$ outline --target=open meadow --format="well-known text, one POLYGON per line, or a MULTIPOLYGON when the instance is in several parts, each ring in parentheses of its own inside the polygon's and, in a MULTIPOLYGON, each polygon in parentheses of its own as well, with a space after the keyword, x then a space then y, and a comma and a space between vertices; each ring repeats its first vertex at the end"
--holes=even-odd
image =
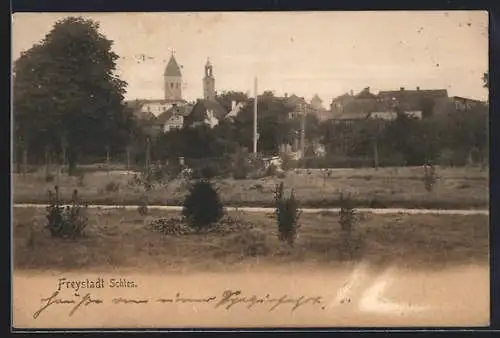
MULTIPOLYGON (((337 207, 340 192, 351 193, 356 206, 380 208, 391 207, 408 208, 465 209, 474 208, 487 209, 489 205, 489 181, 488 170, 475 167, 436 167, 436 180, 431 191, 427 191, 423 182, 424 172, 423 167, 393 167, 395 168, 331 169, 329 171, 300 169, 288 171, 283 178, 271 177, 237 180, 231 178, 223 179, 214 179, 225 206, 252 206, 273 207, 273 194, 276 184, 283 181, 286 189, 294 189, 297 198, 303 207, 337 207)), ((42 169, 39 173, 21 174, 13 174, 13 189, 14 203, 47 203, 47 191, 57 184, 60 188, 62 199, 69 200, 74 189, 78 189, 79 195, 85 201, 94 204, 136 205, 145 200, 151 205, 181 205, 187 191, 187 187, 184 180, 176 179, 165 184, 154 184, 150 191, 145 191, 144 187, 133 181, 134 172, 124 171, 95 169, 86 171, 81 177, 72 177, 62 174, 48 183, 42 169)))
POLYGON ((347 262, 365 261, 374 266, 383 266, 395 264, 399 266, 432 269, 440 269, 458 264, 488 264, 489 245, 488 230, 488 216, 482 215, 455 216, 451 215, 408 215, 400 214, 388 215, 358 214, 358 223, 354 226, 352 253, 347 249, 341 233, 337 214, 329 213, 300 215, 300 227, 295 245, 291 248, 278 240, 276 222, 273 215, 233 212, 228 213, 214 230, 207 233, 189 232, 178 213, 151 210, 147 215, 140 215, 137 211, 118 209, 87 209, 89 220, 84 237, 73 240, 52 238, 44 227, 46 223, 46 211, 42 208, 15 208, 13 229, 14 265, 15 270, 88 271, 110 271, 116 269, 121 271, 219 271, 245 269, 252 267, 297 265, 327 267, 336 267, 347 262))

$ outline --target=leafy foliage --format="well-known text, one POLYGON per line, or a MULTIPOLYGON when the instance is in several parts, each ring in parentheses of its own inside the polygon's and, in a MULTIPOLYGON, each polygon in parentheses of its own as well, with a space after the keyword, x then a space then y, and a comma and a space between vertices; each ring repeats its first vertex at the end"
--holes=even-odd
POLYGON ((425 165, 424 168, 424 175, 422 179, 426 190, 429 192, 433 191, 435 184, 437 181, 437 177, 435 169, 435 167, 431 165, 425 165))
POLYGON ((341 192, 339 200, 340 207, 339 216, 339 223, 341 227, 341 230, 350 233, 357 219, 356 215, 356 211, 353 206, 353 202, 350 196, 345 197, 343 193, 341 192))
POLYGON ((85 214, 87 207, 87 203, 81 203, 78 198, 78 191, 75 189, 73 193, 72 201, 71 205, 64 207, 59 198, 59 187, 55 185, 55 193, 49 190, 49 205, 47 208, 47 214, 46 216, 47 222, 46 226, 53 237, 66 238, 75 238, 81 236, 88 223, 88 219, 85 214))
POLYGON ((187 220, 190 226, 198 231, 209 228, 223 217, 223 206, 217 190, 209 180, 199 180, 191 185, 189 188, 189 192, 184 201, 182 214, 187 220))
POLYGON ((282 181, 276 188, 274 198, 276 206, 275 208, 275 212, 278 228, 278 236, 279 240, 286 242, 293 247, 297 236, 297 232, 300 227, 298 222, 301 212, 299 208, 299 204, 295 197, 293 189, 289 197, 284 197, 284 185, 282 181))
POLYGON ((126 83, 120 80, 114 73, 118 56, 111 49, 113 43, 99 32, 99 23, 79 17, 68 17, 57 22, 43 40, 21 55, 14 63, 13 99, 14 103, 15 137, 18 144, 28 148, 32 159, 42 152, 43 148, 48 147, 60 155, 63 147, 67 147, 67 157, 72 175, 81 154, 101 153, 104 145, 108 145, 112 151, 118 151, 126 144, 133 121, 130 114, 123 105, 126 83))

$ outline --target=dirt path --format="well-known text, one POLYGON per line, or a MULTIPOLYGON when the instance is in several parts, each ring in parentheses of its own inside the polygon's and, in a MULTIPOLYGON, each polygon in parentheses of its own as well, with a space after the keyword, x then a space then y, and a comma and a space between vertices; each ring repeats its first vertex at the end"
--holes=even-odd
MULTIPOLYGON (((489 210, 477 209, 464 209, 460 210, 444 209, 416 209, 394 208, 357 208, 358 211, 363 213, 384 214, 412 214, 416 215, 421 214, 452 215, 489 215, 489 210)), ((231 211, 253 212, 262 213, 274 213, 274 208, 254 207, 226 207, 226 210, 231 211)), ((135 210, 139 207, 136 205, 89 205, 89 208, 98 209, 116 209, 135 210)), ((303 213, 310 213, 339 212, 340 208, 301 208, 303 213)), ((182 206, 151 205, 147 207, 153 210, 176 211, 182 211, 182 206)), ((47 204, 14 204, 14 208, 43 208, 47 207, 47 204)))
POLYGON ((270 268, 262 271, 188 274, 164 274, 104 273, 100 275, 82 272, 81 274, 17 271, 13 276, 13 312, 14 326, 20 328, 132 328, 187 327, 257 327, 270 326, 279 327, 400 326, 487 326, 489 319, 489 266, 464 266, 437 272, 401 270, 396 267, 378 271, 363 263, 353 267, 340 267, 334 270, 270 268), (59 278, 67 278, 63 282, 89 279, 96 281, 103 278, 104 288, 80 289, 77 296, 71 286, 63 283, 58 298, 78 302, 89 292, 92 300, 103 300, 100 304, 87 301, 69 317, 70 310, 77 304, 52 304, 34 320, 33 315, 43 304, 40 299, 50 296, 59 287, 59 278), (112 278, 133 283, 135 287, 109 287, 112 278), (227 301, 223 303, 224 291, 241 291, 239 295, 226 296, 227 301), (284 303, 270 311, 280 297, 284 303), (247 303, 236 303, 236 298, 247 298, 247 303), (123 303, 124 299, 135 302, 123 303), (299 306, 293 311, 294 304, 299 306), (230 308, 225 307, 235 302, 230 308))

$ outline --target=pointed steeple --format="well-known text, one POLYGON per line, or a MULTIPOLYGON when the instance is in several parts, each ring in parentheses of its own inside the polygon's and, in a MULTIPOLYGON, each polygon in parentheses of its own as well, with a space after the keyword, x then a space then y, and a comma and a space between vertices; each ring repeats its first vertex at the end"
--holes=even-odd
POLYGON ((170 59, 166 67, 164 72, 164 76, 182 76, 181 73, 180 68, 174 56, 174 52, 172 51, 170 59))

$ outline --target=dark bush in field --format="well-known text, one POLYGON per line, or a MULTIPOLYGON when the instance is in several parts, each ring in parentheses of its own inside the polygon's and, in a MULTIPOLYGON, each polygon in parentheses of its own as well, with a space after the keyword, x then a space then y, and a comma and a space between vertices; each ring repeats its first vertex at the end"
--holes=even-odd
POLYGON ((81 236, 88 223, 88 219, 85 214, 85 212, 87 205, 79 201, 78 196, 78 191, 75 189, 73 193, 72 201, 71 205, 64 207, 59 198, 59 189, 57 185, 55 188, 55 193, 49 190, 49 205, 46 210, 47 228, 53 237, 67 238, 65 237, 75 238, 81 236))
POLYGON ((276 188, 274 197, 275 201, 275 212, 278 228, 278 236, 279 240, 286 242, 291 246, 293 246, 296 238, 299 227, 298 221, 300 214, 299 204, 295 197, 293 189, 288 198, 284 197, 284 185, 282 181, 276 188))
POLYGON ((198 231, 209 228, 223 217, 223 205, 221 201, 217 190, 209 180, 198 180, 190 186, 188 194, 184 201, 182 214, 186 219, 191 227, 198 231))

